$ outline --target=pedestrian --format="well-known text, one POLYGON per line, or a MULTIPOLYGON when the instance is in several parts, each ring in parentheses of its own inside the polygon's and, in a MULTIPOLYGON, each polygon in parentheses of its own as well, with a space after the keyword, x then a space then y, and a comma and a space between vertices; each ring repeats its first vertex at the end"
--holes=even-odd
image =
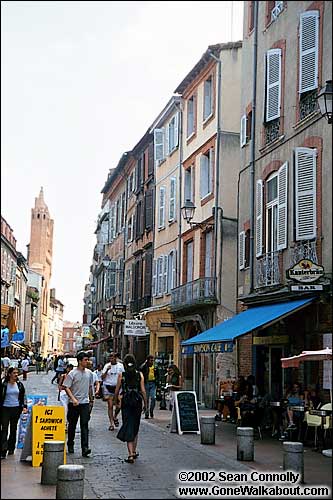
POLYGON ((98 379, 97 375, 93 370, 93 364, 90 357, 88 363, 87 368, 92 371, 93 380, 94 392, 94 396, 92 396, 90 397, 89 404, 89 420, 93 409, 94 403, 94 398, 95 394, 96 396, 99 394, 100 388, 100 383, 98 379))
POLYGON ((38 375, 41 370, 41 363, 43 358, 42 357, 40 354, 37 354, 36 359, 36 375, 37 373, 38 375))
POLYGON ((27 380, 27 377, 29 365, 30 364, 29 361, 27 354, 22 361, 21 364, 21 366, 23 374, 23 380, 27 380))
POLYGON ((111 352, 109 357, 110 361, 105 365, 102 372, 103 390, 103 397, 104 401, 107 401, 108 407, 108 415, 110 424, 109 427, 109 431, 113 431, 115 427, 118 427, 119 425, 118 415, 120 411, 120 406, 118 400, 114 398, 119 373, 124 372, 124 368, 123 364, 118 362, 115 353, 111 352))
POLYGON ((68 438, 67 442, 68 450, 70 454, 74 453, 74 445, 76 426, 80 416, 81 440, 82 456, 87 457, 92 453, 89 447, 89 431, 88 427, 89 417, 89 403, 93 395, 93 379, 92 372, 87 367, 90 358, 86 352, 80 351, 77 356, 78 366, 69 372, 63 384, 63 386, 69 398, 67 418, 68 422, 68 438))
POLYGON ((128 458, 124 460, 128 463, 134 463, 135 459, 139 456, 137 449, 138 434, 140 425, 141 413, 146 412, 147 402, 143 375, 136 368, 136 362, 135 357, 131 354, 127 354, 124 359, 124 372, 119 373, 115 393, 116 401, 121 389, 122 391, 122 425, 117 435, 118 439, 127 443, 128 453, 128 458))
POLYGON ((154 355, 149 355, 144 363, 141 365, 140 370, 144 377, 145 387, 147 398, 147 407, 145 415, 146 419, 150 418, 154 418, 154 411, 156 399, 156 389, 158 381, 158 371, 156 367, 154 367, 154 355))
POLYGON ((99 399, 103 397, 102 393, 102 389, 103 383, 102 379, 103 365, 99 363, 97 366, 97 368, 94 372, 99 382, 99 388, 98 395, 95 397, 99 399))
POLYGON ((65 411, 65 414, 66 432, 68 427, 67 422, 68 405, 69 399, 64 387, 63 384, 69 372, 74 368, 72 364, 68 364, 66 367, 65 373, 63 373, 60 377, 58 387, 59 388, 58 399, 64 407, 65 411))
POLYGON ((61 376, 65 371, 66 364, 64 360, 64 356, 62 355, 61 354, 58 358, 55 369, 55 375, 51 381, 51 385, 56 379, 58 384, 61 376))
POLYGON ((1 357, 1 365, 4 373, 4 377, 6 375, 7 371, 10 366, 10 359, 7 355, 7 354, 3 357, 1 357))
POLYGON ((181 390, 182 384, 182 379, 181 374, 178 368, 175 364, 170 364, 168 367, 166 380, 167 384, 166 386, 168 390, 170 397, 170 402, 169 407, 170 411, 172 411, 175 397, 173 392, 181 390))
POLYGON ((49 355, 47 359, 46 368, 46 372, 48 375, 48 372, 54 368, 53 364, 54 364, 53 356, 49 355))
POLYGON ((8 451, 9 456, 10 455, 14 454, 15 448, 17 427, 18 421, 22 412, 27 413, 27 406, 25 396, 25 391, 24 384, 19 379, 19 370, 14 367, 9 367, 5 379, 1 383, 1 458, 5 460, 8 451), (10 427, 9 440, 8 437, 8 427, 10 427))

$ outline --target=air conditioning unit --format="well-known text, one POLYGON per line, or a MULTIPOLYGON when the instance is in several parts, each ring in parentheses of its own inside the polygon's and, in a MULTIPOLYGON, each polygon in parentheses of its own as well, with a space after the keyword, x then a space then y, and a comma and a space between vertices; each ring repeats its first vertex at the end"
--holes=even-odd
POLYGON ((274 8, 272 9, 271 16, 272 21, 275 21, 281 12, 282 12, 283 8, 283 1, 279 1, 281 2, 276 2, 276 4, 274 8))

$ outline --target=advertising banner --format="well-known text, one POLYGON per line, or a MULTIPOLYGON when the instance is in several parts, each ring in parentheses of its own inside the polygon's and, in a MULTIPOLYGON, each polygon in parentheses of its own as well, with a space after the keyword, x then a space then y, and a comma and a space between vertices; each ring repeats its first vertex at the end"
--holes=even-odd
MULTIPOLYGON (((44 441, 66 441, 65 436, 65 410, 63 406, 34 406, 32 410, 32 466, 37 467, 41 466, 43 461, 43 457, 44 441)), ((65 446, 64 449, 64 465, 66 462, 66 457, 65 446)))
POLYGON ((142 320, 125 320, 125 328, 124 335, 137 336, 143 336, 147 335, 146 326, 146 321, 142 320))

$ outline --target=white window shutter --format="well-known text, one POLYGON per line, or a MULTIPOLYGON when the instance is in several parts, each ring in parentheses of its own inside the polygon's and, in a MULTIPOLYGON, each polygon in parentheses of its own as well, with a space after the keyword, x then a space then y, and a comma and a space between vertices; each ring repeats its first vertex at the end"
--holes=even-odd
POLYGON ((157 294, 160 295, 163 293, 163 260, 164 262, 163 256, 159 256, 161 257, 158 257, 157 266, 157 294))
POLYGON ((263 181, 258 179, 256 186, 256 257, 260 257, 262 255, 263 237, 263 215, 262 217, 263 211, 263 181))
POLYGON ((241 270, 245 268, 245 231, 243 231, 239 233, 239 249, 238 247, 239 255, 239 269, 241 270))
POLYGON ((157 262, 155 258, 153 261, 153 271, 152 288, 152 295, 155 296, 157 295, 157 262))
POLYGON ((168 257, 169 256, 165 255, 163 257, 164 264, 163 269, 163 293, 168 293, 168 257))
POLYGON ((316 164, 317 150, 315 149, 303 148, 297 148, 295 152, 295 179, 296 209, 296 240, 308 240, 316 237, 316 164))
POLYGON ((277 224, 277 249, 280 250, 287 248, 287 239, 288 217, 288 162, 285 162, 280 168, 278 172, 278 201, 277 224))
POLYGON ((164 159, 164 130, 162 129, 154 129, 154 151, 155 161, 160 161, 164 159))
POLYGON ((159 198, 159 228, 163 228, 165 225, 165 187, 160 187, 159 198))
POLYGON ((169 206, 169 221, 171 221, 175 220, 176 206, 176 179, 175 177, 171 177, 170 182, 170 187, 169 206))
POLYGON ((173 257, 172 260, 172 272, 171 289, 172 289, 176 287, 177 279, 176 281, 177 265, 177 252, 175 248, 172 252, 173 257))
POLYGON ((206 154, 201 154, 200 157, 200 194, 201 198, 205 197, 208 194, 209 190, 209 159, 206 154))
POLYGON ((167 126, 164 129, 163 127, 164 139, 164 157, 165 157, 170 154, 169 137, 170 130, 170 126, 171 122, 169 122, 167 126))
POLYGON ((247 138, 246 133, 247 123, 247 119, 246 115, 243 115, 241 118, 240 131, 240 146, 242 147, 246 144, 247 138))
POLYGON ((179 113, 178 111, 175 115, 175 119, 174 134, 174 146, 177 147, 179 143, 179 113))
POLYGON ((317 88, 318 86, 318 57, 319 35, 319 11, 308 11, 301 14, 300 19, 300 45, 299 50, 300 58, 299 81, 299 90, 300 94, 317 88))
POLYGON ((273 120, 280 117, 281 86, 281 49, 273 49, 268 51, 266 55, 267 62, 266 69, 267 67, 266 80, 266 122, 273 120))

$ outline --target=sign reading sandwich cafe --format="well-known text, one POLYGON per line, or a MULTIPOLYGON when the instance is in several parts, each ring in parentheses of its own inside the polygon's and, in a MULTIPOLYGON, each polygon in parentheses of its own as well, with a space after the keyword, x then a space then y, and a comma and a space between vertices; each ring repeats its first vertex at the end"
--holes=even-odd
POLYGON ((317 283, 320 279, 324 277, 324 267, 320 265, 315 263, 309 259, 302 259, 289 269, 286 271, 287 278, 292 280, 298 283, 297 285, 291 285, 291 291, 306 291, 323 290, 323 285, 317 283))

